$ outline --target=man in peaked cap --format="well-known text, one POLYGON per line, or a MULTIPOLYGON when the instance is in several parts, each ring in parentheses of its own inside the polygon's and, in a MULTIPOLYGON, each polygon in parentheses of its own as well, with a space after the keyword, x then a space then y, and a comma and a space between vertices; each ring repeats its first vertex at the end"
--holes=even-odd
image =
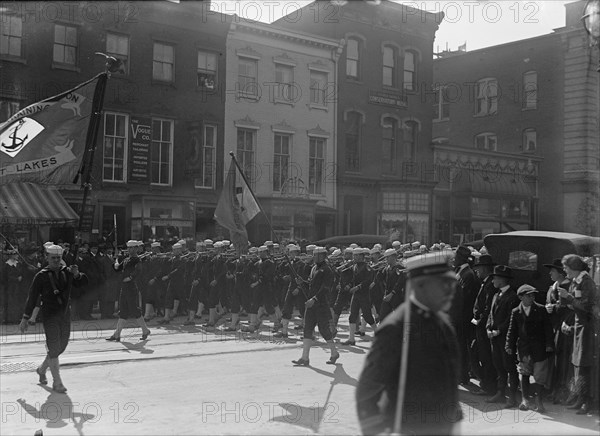
POLYGON ((519 299, 514 288, 510 283, 513 277, 511 268, 504 265, 495 265, 492 277, 493 285, 498 291, 493 298, 486 327, 488 337, 491 341, 492 355, 493 362, 497 372, 497 393, 485 401, 491 403, 500 402, 504 400, 507 387, 508 387, 508 399, 504 407, 509 408, 517 407, 516 394, 518 379, 515 356, 508 354, 505 350, 505 346, 512 310, 519 305, 519 299))
POLYGON ((460 359, 456 337, 445 310, 449 307, 456 291, 457 281, 451 265, 451 255, 431 253, 413 257, 407 260, 407 291, 409 299, 387 317, 379 327, 359 379, 356 391, 357 412, 363 434, 395 433, 410 434, 452 434, 455 425, 462 417, 458 396, 458 378, 460 359), (398 380, 403 352, 408 352, 406 379, 398 380), (399 388, 404 390, 404 405, 397 404, 399 388), (393 428, 397 419, 401 424, 400 428, 393 428), (402 419, 396 415, 402 412, 402 419))
POLYGON ((20 326, 21 333, 28 329, 28 322, 39 297, 42 302, 41 309, 42 313, 47 352, 46 358, 36 370, 39 377, 39 384, 47 385, 46 371, 49 367, 53 378, 53 391, 63 393, 67 391, 62 382, 59 369, 59 356, 66 350, 71 330, 71 324, 69 307, 71 298, 74 293, 73 288, 81 288, 87 284, 87 278, 84 273, 80 273, 77 265, 67 267, 61 264, 63 248, 57 245, 46 246, 46 254, 48 265, 37 273, 32 281, 20 326))

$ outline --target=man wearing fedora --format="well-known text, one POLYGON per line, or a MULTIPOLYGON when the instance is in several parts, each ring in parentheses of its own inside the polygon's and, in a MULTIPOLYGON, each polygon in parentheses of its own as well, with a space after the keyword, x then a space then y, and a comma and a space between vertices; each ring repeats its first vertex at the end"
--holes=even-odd
POLYGON ((549 364, 548 353, 553 352, 553 340, 552 329, 549 317, 544 306, 535 302, 535 295, 538 291, 533 286, 525 284, 519 287, 517 295, 521 302, 512 312, 506 342, 506 352, 510 355, 517 354, 518 364, 518 372, 520 376, 522 399, 519 410, 527 410, 532 408, 527 399, 530 386, 530 375, 535 379, 534 389, 537 395, 535 410, 543 414, 545 410, 542 400, 542 388, 549 388, 549 364))
POLYGON ((494 287, 498 289, 498 293, 494 296, 486 326, 487 330, 487 335, 491 342, 492 356, 493 362, 497 372, 497 393, 485 402, 494 403, 504 401, 508 381, 508 400, 504 407, 511 408, 516 407, 516 392, 518 381, 515 356, 507 354, 505 348, 505 343, 510 321, 511 311, 518 306, 520 301, 513 286, 509 284, 513 277, 511 268, 504 265, 496 265, 492 277, 494 287))
POLYGON ((472 267, 480 280, 481 284, 473 309, 473 319, 470 321, 475 325, 476 341, 476 345, 479 362, 479 370, 480 386, 484 393, 491 395, 496 394, 496 385, 497 375, 492 358, 491 344, 487 334, 487 329, 486 327, 493 298, 498 291, 493 285, 492 276, 494 265, 491 255, 481 255, 477 260, 472 267))

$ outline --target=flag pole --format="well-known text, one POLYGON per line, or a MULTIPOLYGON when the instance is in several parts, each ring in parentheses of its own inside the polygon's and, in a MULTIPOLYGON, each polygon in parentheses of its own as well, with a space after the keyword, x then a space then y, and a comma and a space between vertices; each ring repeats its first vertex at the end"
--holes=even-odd
MULTIPOLYGON (((241 176, 244 181, 260 210, 263 214, 266 220, 269 227, 270 232, 273 236, 273 238, 279 245, 280 241, 277 235, 274 231, 270 220, 268 216, 265 212, 255 195, 245 175, 237 160, 233 151, 230 151, 229 153, 236 167, 239 171, 241 176)), ((287 254, 284 249, 283 255, 291 270, 292 274, 295 278, 300 278, 289 258, 287 254)), ((306 298, 308 298, 307 294, 302 287, 298 287, 302 292, 306 298)))
POLYGON ((401 427, 404 413, 403 406, 405 397, 407 373, 410 335, 411 334, 410 329, 411 325, 410 321, 411 307, 410 297, 412 290, 412 286, 407 283, 405 297, 405 303, 403 307, 404 312, 402 343, 401 359, 399 371, 399 376, 397 400, 394 425, 392 435, 401 435, 401 427))
MULTIPOLYGON (((85 180, 83 183, 84 190, 81 207, 78 228, 78 235, 80 235, 87 199, 89 194, 92 169, 94 154, 96 147, 96 139, 100 123, 101 116, 108 73, 108 67, 106 71, 98 75, 98 82, 96 86, 92 103, 92 114, 86 137, 86 154, 89 154, 87 165, 87 170, 85 180)), ((82 166, 80 172, 82 174, 86 166, 85 162, 86 156, 82 157, 82 166)))

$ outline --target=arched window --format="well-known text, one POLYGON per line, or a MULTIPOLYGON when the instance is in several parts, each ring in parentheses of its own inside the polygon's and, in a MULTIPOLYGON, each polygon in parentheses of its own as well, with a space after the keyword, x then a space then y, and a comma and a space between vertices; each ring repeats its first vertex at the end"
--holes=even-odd
POLYGON ((418 56, 416 52, 412 50, 407 50, 404 54, 404 77, 403 75, 404 90, 409 91, 415 91, 417 86, 417 62, 418 56))
POLYGON ((358 79, 360 72, 360 57, 361 41, 356 38, 349 38, 347 42, 346 49, 346 76, 351 78, 358 79))
POLYGON ((383 62, 382 79, 383 86, 396 87, 396 52, 395 48, 389 45, 383 46, 383 62))

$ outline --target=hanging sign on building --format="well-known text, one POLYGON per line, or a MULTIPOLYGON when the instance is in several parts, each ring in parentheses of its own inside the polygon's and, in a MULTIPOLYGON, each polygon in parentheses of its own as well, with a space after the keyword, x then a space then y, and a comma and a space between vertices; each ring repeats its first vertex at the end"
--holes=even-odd
POLYGON ((129 170, 128 181, 135 183, 150 183, 150 151, 152 134, 151 119, 132 116, 130 126, 129 170))
POLYGON ((368 103, 378 105, 395 107, 399 107, 403 108, 407 106, 407 100, 405 95, 399 93, 389 92, 382 92, 374 90, 369 90, 368 103))

